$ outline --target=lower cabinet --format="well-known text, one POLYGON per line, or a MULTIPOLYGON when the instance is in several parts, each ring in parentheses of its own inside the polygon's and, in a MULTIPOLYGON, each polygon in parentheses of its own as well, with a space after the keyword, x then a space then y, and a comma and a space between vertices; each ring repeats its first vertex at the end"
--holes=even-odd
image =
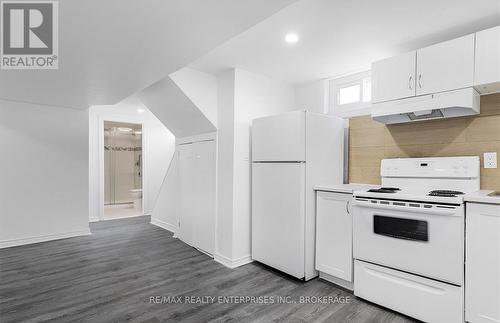
POLYGON ((350 206, 352 194, 317 191, 316 212, 316 268, 320 273, 320 277, 338 284, 352 290, 353 270, 352 243, 352 220, 350 206))
POLYGON ((467 322, 476 323, 496 323, 500 322, 500 205, 479 204, 473 203, 467 203, 466 224, 466 263, 465 314, 467 322))

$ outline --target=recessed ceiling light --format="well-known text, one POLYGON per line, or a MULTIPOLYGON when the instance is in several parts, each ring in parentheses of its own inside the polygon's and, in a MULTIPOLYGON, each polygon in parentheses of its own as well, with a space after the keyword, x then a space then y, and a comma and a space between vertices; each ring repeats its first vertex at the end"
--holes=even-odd
POLYGON ((298 42, 299 38, 297 34, 293 33, 290 33, 285 36, 285 41, 288 43, 294 43, 298 42))
POLYGON ((137 111, 138 113, 142 113, 145 112, 145 109, 141 108, 138 108, 137 111))

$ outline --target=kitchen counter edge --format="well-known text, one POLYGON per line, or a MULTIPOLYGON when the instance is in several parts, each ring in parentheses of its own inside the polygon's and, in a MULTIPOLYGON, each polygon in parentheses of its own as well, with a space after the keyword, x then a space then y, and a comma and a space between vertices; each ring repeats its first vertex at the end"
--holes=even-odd
POLYGON ((343 184, 321 185, 317 185, 312 188, 316 191, 323 191, 341 193, 351 194, 355 191, 360 191, 367 190, 373 188, 379 188, 380 186, 381 185, 364 184, 354 183, 351 183, 347 184, 343 184))
POLYGON ((500 205, 500 196, 496 197, 490 196, 487 195, 495 191, 487 190, 481 190, 475 192, 466 194, 464 197, 464 201, 467 202, 472 203, 476 203, 493 204, 500 205))

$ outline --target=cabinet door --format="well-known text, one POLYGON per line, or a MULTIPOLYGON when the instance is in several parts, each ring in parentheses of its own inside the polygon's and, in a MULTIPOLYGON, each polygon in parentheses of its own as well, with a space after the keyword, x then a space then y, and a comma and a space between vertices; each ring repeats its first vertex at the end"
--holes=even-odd
POLYGON ((466 226, 466 301, 466 321, 474 323, 487 323, 500 322, 500 205, 492 205, 467 203, 466 226))
POLYGON ((474 33, 463 37, 440 43, 421 49, 417 51, 417 95, 423 95, 469 87, 473 86, 474 66, 474 33))
POLYGON ((372 78, 372 102, 374 103, 387 101, 415 96, 415 90, 416 58, 416 52, 412 51, 404 54, 379 61, 373 63, 371 72, 372 78))
POLYGON ((213 254, 215 247, 215 202, 216 198, 215 194, 216 188, 215 180, 216 168, 216 154, 214 141, 199 142, 194 144, 194 198, 191 202, 195 210, 193 218, 194 246, 208 253, 213 254))
POLYGON ((498 82, 500 82, 500 26, 499 26, 476 33, 476 43, 475 66, 475 76, 474 85, 478 87, 481 92, 489 92, 487 88, 483 90, 482 85, 498 82))
POLYGON ((347 281, 352 282, 352 268, 353 264, 352 247, 352 218, 350 212, 350 203, 352 195, 348 194, 325 192, 317 192, 316 245, 316 270, 347 281))
POLYGON ((196 201, 194 189, 195 188, 194 181, 194 161, 193 157, 194 153, 193 148, 193 144, 183 144, 185 145, 180 145, 178 149, 179 153, 179 216, 180 226, 180 239, 192 246, 194 242, 194 217, 196 201))

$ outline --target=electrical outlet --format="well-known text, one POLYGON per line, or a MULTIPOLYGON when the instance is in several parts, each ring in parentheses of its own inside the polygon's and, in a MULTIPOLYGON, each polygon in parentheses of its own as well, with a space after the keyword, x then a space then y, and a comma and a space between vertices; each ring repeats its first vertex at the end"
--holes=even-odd
POLYGON ((489 153, 484 153, 484 168, 497 168, 497 153, 495 152, 487 152, 489 153))

